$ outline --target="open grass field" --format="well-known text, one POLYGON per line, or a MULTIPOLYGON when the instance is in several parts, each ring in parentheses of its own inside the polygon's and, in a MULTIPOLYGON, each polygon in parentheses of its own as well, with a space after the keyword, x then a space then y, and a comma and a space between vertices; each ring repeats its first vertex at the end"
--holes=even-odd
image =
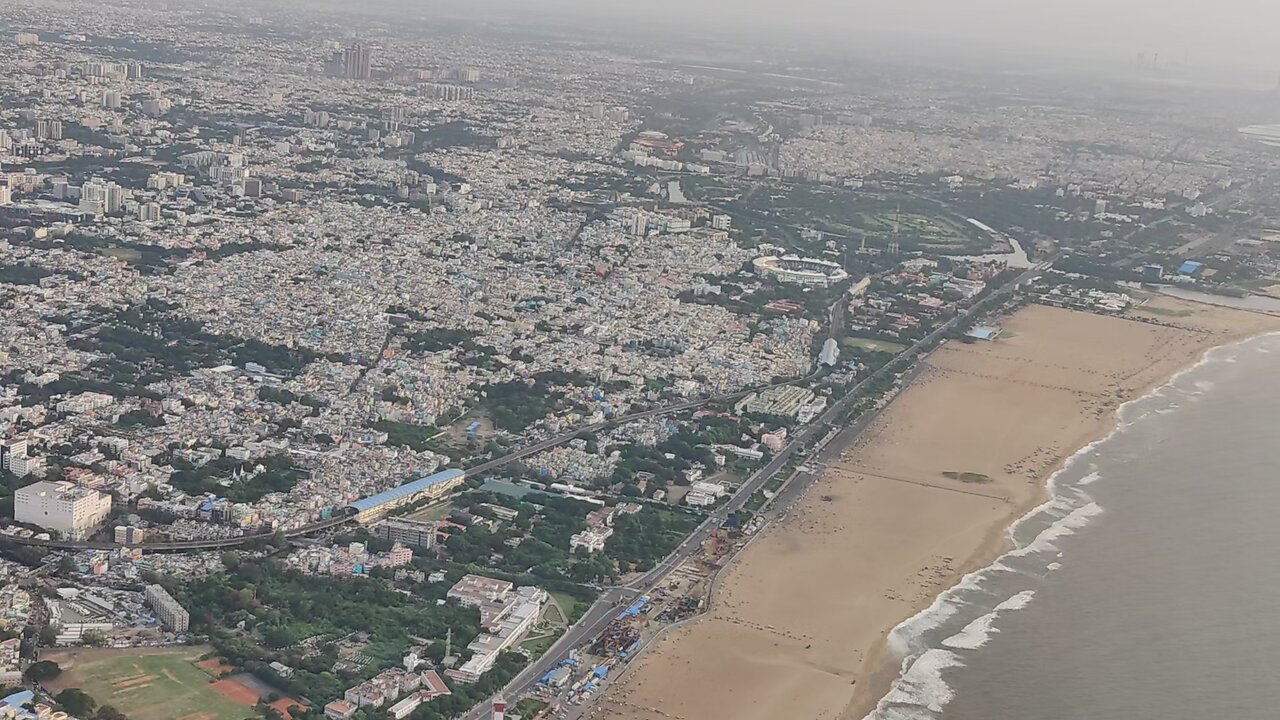
POLYGON ((884 352, 896 354, 905 349, 906 345, 901 344, 888 341, 864 338, 845 338, 842 342, 846 347, 862 349, 877 352, 884 352))
POLYGON ((589 605, 566 593, 560 592, 551 592, 550 594, 560 608, 567 617, 563 618, 570 624, 584 613, 589 605))
POLYGON ((448 518, 450 512, 453 508, 452 501, 445 500, 421 508, 406 516, 405 519, 420 522, 430 522, 443 520, 448 518))
POLYGON ((521 642, 520 646, 530 653, 531 657, 537 658, 544 654, 555 642, 557 635, 550 635, 532 638, 521 642))
POLYGON ((100 704, 112 705, 132 720, 241 720, 258 716, 251 707, 236 703, 213 688, 213 677, 195 664, 208 649, 204 647, 93 649, 81 648, 43 653, 42 658, 57 662, 63 669, 62 675, 49 685, 54 692, 74 686, 89 694, 100 704))
POLYGON ((100 248, 99 252, 104 255, 123 262, 133 263, 141 259, 141 253, 130 248, 125 248, 112 247, 108 248, 100 248))

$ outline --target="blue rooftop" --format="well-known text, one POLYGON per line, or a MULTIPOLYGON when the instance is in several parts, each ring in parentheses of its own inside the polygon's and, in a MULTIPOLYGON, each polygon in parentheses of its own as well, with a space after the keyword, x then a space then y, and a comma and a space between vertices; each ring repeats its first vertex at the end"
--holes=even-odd
POLYGON ((348 507, 353 508, 358 512, 362 512, 422 491, 435 485, 462 477, 465 473, 459 469, 450 469, 411 481, 402 485, 374 495, 354 501, 348 507))
POLYGON ((646 595, 640 597, 618 617, 620 618, 633 617, 639 615, 641 611, 650 602, 650 597, 646 595))
POLYGON ((6 707, 19 708, 30 702, 34 699, 34 692, 27 690, 23 690, 0 699, 0 707, 6 707))
POLYGON ((1203 266, 1202 263, 1194 261, 1186 261, 1179 267, 1178 272, 1182 274, 1193 274, 1200 270, 1203 266))

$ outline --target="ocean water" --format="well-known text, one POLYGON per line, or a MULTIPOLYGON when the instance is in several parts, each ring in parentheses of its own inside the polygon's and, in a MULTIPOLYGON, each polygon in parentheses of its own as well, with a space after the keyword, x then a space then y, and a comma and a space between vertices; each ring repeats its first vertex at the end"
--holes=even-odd
POLYGON ((1150 395, 1123 406, 1115 432, 1076 454, 1050 482, 1052 498, 1009 530, 1015 549, 945 593, 931 608, 896 628, 890 646, 904 658, 902 675, 868 720, 1245 720, 1280 717, 1280 371, 1280 336, 1266 336, 1212 351, 1204 361, 1150 395))

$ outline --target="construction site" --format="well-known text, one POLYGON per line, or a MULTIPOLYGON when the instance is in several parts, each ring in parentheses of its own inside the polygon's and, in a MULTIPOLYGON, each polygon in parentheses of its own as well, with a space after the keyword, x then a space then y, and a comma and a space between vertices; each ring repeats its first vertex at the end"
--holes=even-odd
POLYGON ((606 683, 625 673, 631 661, 665 631, 697 616, 707 607, 715 576, 728 558, 747 541, 747 534, 721 529, 714 531, 699 553, 683 561, 669 572, 648 595, 641 595, 621 611, 592 643, 573 650, 539 680, 533 696, 550 703, 545 717, 578 718, 606 683))

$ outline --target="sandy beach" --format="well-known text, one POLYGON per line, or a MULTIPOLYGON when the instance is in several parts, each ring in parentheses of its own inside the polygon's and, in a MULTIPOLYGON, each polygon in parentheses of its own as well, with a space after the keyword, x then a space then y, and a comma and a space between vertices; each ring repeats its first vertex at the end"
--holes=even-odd
POLYGON ((1079 448, 1109 431, 1117 405, 1140 396, 1197 360, 1207 349, 1280 327, 1280 318, 1160 297, 1131 313, 1131 320, 1032 305, 1001 321, 1004 333, 992 343, 950 343, 927 357, 925 371, 821 478, 789 513, 749 545, 725 572, 706 616, 659 639, 611 688, 590 716, 642 720, 750 720, 863 718, 896 677, 898 664, 885 647, 891 628, 920 611, 967 572, 987 564, 1005 547, 1005 528, 1043 499, 1045 479, 1079 448))

